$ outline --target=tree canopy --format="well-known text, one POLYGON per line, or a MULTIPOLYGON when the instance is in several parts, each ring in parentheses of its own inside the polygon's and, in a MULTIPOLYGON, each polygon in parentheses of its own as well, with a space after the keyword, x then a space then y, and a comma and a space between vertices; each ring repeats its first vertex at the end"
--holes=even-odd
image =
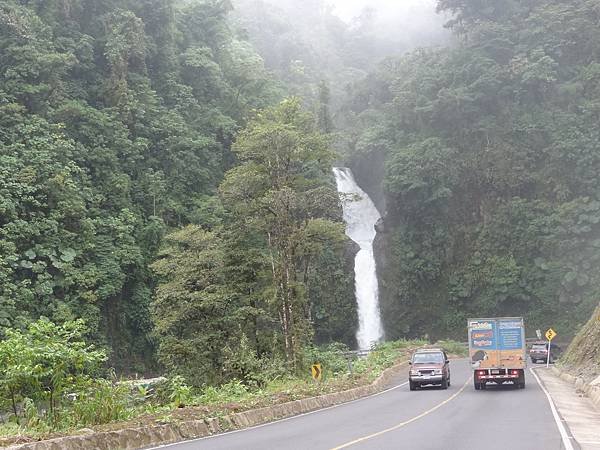
POLYGON ((98 1, 84 0, 21 1, 2 0, 0 8, 0 328, 19 326, 43 315, 59 322, 84 317, 96 342, 111 348, 111 362, 133 371, 148 368, 153 359, 152 323, 149 312, 155 281, 147 266, 154 259, 166 230, 192 223, 210 228, 216 221, 216 188, 235 158, 230 149, 234 135, 251 109, 268 105, 281 98, 282 90, 263 67, 261 58, 248 43, 235 37, 226 20, 231 7, 227 1, 172 2, 165 0, 98 1))

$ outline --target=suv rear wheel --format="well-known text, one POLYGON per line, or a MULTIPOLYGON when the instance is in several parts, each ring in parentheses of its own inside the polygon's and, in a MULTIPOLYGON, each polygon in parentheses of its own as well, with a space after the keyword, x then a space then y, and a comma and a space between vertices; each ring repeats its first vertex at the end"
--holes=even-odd
POLYGON ((411 391, 413 391, 417 389, 417 384, 415 382, 411 381, 409 381, 409 386, 411 391))
POLYGON ((441 384, 441 388, 443 389, 447 389, 449 384, 448 385, 448 380, 446 378, 442 378, 441 384))

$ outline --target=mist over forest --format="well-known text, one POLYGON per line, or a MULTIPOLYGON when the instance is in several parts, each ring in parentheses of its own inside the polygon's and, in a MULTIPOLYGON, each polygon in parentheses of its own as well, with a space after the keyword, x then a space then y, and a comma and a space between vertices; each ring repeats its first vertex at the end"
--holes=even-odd
POLYGON ((302 1, 296 0, 234 0, 233 22, 235 27, 254 44, 265 61, 266 66, 287 82, 291 92, 310 100, 318 95, 318 81, 325 81, 330 85, 334 95, 334 104, 338 107, 347 85, 363 78, 386 58, 398 56, 419 47, 451 45, 454 41, 450 31, 443 27, 449 15, 436 13, 436 3, 432 0, 423 1, 411 0, 396 2, 383 0, 339 2, 323 0, 302 1))
POLYGON ((374 36, 385 41, 400 45, 397 49, 389 48, 390 53, 386 56, 396 56, 408 44, 412 48, 436 45, 447 45, 452 39, 451 32, 443 27, 450 15, 445 13, 438 13, 436 9, 437 5, 435 0, 330 0, 329 4, 333 6, 333 13, 351 25, 360 23, 361 17, 367 16, 371 22, 374 36))

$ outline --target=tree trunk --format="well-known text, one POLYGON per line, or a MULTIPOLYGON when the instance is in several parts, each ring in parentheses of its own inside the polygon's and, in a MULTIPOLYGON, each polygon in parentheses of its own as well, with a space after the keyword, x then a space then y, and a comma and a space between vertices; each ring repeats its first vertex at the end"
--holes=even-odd
POLYGON ((17 407, 16 400, 15 392, 11 389, 10 391, 12 406, 13 412, 15 416, 17 423, 17 425, 20 425, 20 419, 18 413, 17 407))

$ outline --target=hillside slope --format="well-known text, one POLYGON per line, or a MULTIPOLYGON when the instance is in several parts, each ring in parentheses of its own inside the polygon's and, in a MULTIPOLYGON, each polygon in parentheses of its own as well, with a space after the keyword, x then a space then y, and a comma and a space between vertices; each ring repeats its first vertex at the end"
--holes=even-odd
POLYGON ((596 176, 600 169, 599 147, 600 87, 600 38, 597 25, 600 11, 597 0, 536 0, 532 2, 502 2, 490 0, 439 1, 439 8, 457 16, 449 25, 462 40, 457 48, 425 49, 383 63, 376 72, 353 87, 344 115, 349 165, 369 194, 373 191, 373 174, 385 174, 382 184, 385 212, 377 243, 381 306, 387 338, 418 336, 461 338, 468 316, 524 316, 528 329, 544 328, 551 324, 563 339, 575 335, 597 305, 600 277, 596 270, 600 255, 600 191, 596 176))
POLYGON ((574 374, 581 376, 587 379, 594 379, 600 375, 600 303, 589 321, 576 336, 567 350, 562 361, 565 368, 574 374))

